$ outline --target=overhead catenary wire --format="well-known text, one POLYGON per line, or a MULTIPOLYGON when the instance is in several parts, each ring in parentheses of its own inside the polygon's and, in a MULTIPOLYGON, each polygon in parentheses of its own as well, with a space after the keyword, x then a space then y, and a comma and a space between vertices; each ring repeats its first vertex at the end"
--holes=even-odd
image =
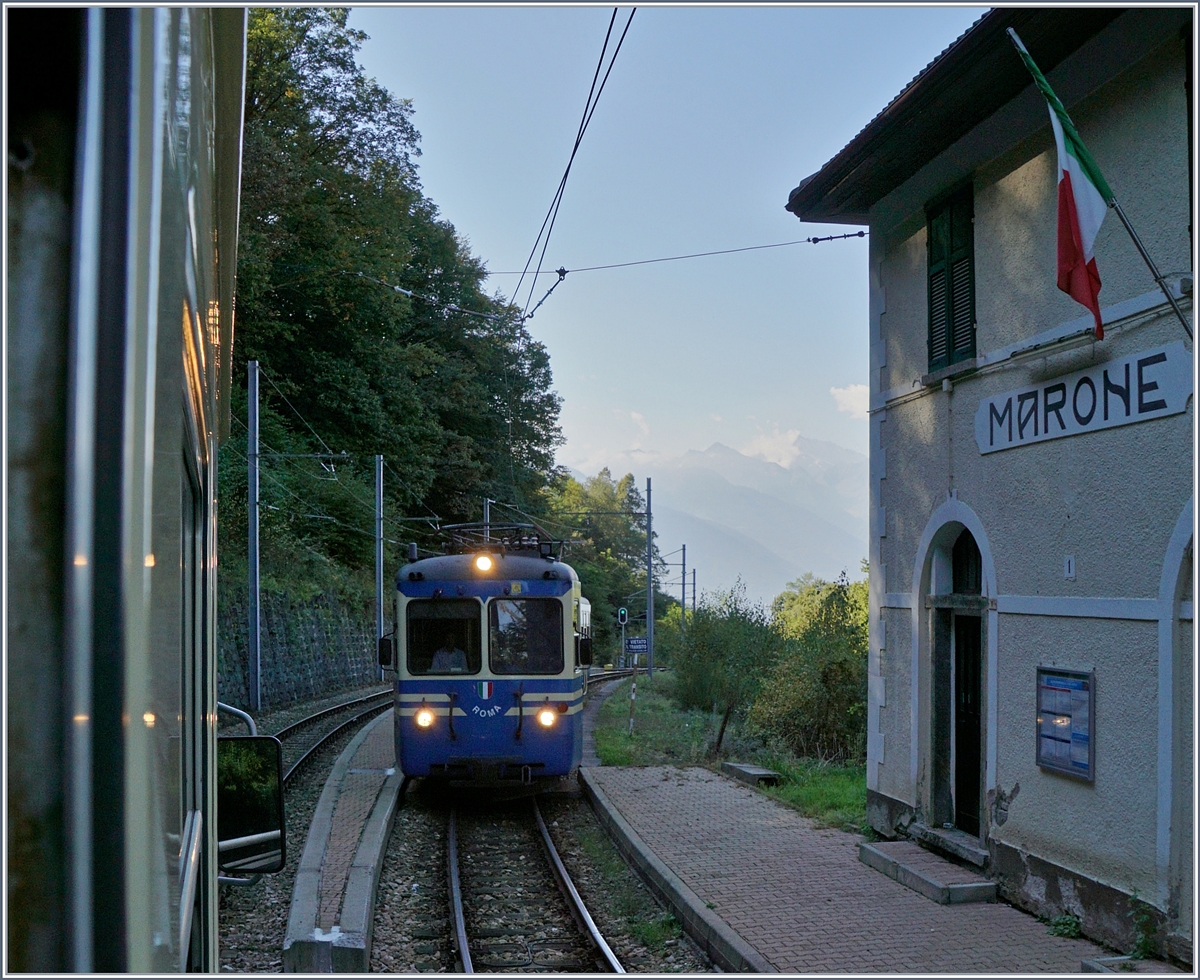
POLYGON ((325 450, 332 455, 336 455, 324 441, 308 421, 295 407, 279 388, 267 372, 266 372, 259 366, 258 370, 260 376, 266 377, 268 381, 292 411, 304 424, 314 436, 325 450))
POLYGON ((417 299, 434 306, 440 306, 444 311, 479 317, 494 322, 503 322, 508 318, 499 314, 470 310, 454 304, 423 296, 415 292, 358 271, 359 272, 343 272, 339 274, 353 276, 372 282, 413 299, 417 299))
POLYGON ((542 249, 528 297, 522 310, 523 314, 528 310, 553 229, 574 159, 590 122, 636 11, 637 7, 633 8, 598 89, 595 85, 604 61, 618 9, 614 8, 607 31, 575 141, 565 169, 551 204, 517 285, 513 292, 514 300, 517 296, 540 243, 542 249))
MULTIPOLYGON (((817 244, 821 242, 853 238, 863 238, 868 236, 868 232, 861 231, 835 235, 811 237, 799 240, 693 253, 570 269, 563 267, 555 271, 560 275, 560 280, 570 273, 597 271, 684 260, 705 257, 793 246, 801 244, 817 244)), ((508 275, 522 275, 515 271, 488 271, 487 276, 508 275)))

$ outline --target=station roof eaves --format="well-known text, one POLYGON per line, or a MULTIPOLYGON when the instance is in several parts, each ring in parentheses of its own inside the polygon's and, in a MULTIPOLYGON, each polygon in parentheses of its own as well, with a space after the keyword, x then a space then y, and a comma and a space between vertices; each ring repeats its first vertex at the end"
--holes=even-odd
POLYGON ((1042 71, 1047 73, 1126 10, 1118 7, 1074 7, 1070 8, 997 8, 988 11, 932 61, 831 160, 791 191, 786 208, 802 220, 866 224, 869 208, 1033 83, 1005 30, 1014 26, 1042 71))

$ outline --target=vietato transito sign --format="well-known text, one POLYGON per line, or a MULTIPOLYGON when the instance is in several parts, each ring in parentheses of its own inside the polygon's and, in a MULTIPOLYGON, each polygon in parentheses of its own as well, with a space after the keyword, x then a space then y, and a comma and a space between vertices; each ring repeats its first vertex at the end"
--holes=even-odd
POLYGON ((1184 412, 1193 392, 1191 355, 1182 341, 1119 358, 1042 383, 982 399, 975 415, 975 437, 981 455, 1039 442, 1140 422, 1184 412))

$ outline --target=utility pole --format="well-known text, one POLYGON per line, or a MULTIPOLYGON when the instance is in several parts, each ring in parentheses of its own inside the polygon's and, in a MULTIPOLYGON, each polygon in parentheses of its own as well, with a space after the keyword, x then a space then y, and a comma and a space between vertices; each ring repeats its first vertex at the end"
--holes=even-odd
POLYGON ((693 618, 696 614, 696 571, 693 567, 692 582, 693 606, 693 618))
POLYGON ((681 562, 682 566, 681 587, 681 617, 680 632, 682 637, 685 628, 686 610, 686 588, 687 584, 686 567, 686 543, 682 547, 682 558, 681 562))
POLYGON ((651 501, 651 478, 647 477, 646 504, 647 556, 647 624, 646 629, 648 658, 647 669, 648 678, 652 673, 654 661, 654 603, 653 558, 652 514, 651 501))
POLYGON ((485 497, 483 503, 483 511, 484 533, 485 541, 490 541, 490 505, 493 501, 485 497))
MULTIPOLYGON (((376 575, 376 648, 378 648, 378 641, 384 634, 384 592, 383 517, 383 455, 375 455, 375 507, 376 539, 375 543, 376 575)), ((383 681, 384 671, 381 665, 378 669, 379 680, 383 681)))
POLYGON ((260 655, 259 560, 259 409, 258 398, 259 365, 257 361, 248 361, 248 476, 249 528, 248 551, 249 603, 248 623, 249 697, 251 711, 258 712, 261 707, 260 655))

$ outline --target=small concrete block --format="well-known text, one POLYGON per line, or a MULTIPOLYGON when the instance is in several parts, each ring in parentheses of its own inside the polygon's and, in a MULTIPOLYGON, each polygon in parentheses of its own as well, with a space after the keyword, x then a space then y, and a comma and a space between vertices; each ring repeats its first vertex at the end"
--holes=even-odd
POLYGON ((723 762, 721 766, 722 772, 731 777, 752 785, 764 784, 770 786, 777 785, 781 778, 778 772, 763 767, 747 764, 728 762, 723 762))
POLYGON ((1108 972, 1161 974, 1182 973, 1186 972, 1171 964, 1156 959, 1137 959, 1128 955, 1123 956, 1099 957, 1081 960, 1081 972, 1100 973, 1108 972))
POLYGON ((996 883, 928 853, 912 842, 900 841, 875 844, 863 842, 859 846, 859 860, 938 904, 959 904, 996 901, 996 883))

